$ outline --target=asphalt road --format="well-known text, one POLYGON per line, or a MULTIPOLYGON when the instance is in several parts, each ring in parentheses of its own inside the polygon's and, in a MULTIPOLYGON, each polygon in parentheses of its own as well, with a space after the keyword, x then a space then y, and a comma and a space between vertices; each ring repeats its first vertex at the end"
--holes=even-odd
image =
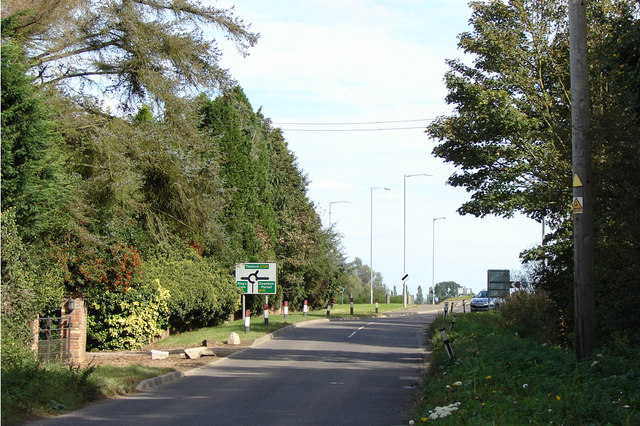
POLYGON ((424 330, 434 315, 424 313, 358 320, 315 322, 289 330, 260 345, 186 373, 184 378, 140 393, 90 404, 82 409, 53 418, 37 421, 33 425, 136 424, 230 425, 385 425, 408 424, 417 392, 415 385, 421 380, 425 367, 424 330))

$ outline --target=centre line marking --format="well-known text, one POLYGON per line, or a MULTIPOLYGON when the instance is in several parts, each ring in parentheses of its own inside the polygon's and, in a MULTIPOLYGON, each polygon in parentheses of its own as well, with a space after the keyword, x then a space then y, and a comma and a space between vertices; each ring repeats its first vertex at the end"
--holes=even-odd
POLYGON ((359 331, 370 325, 375 324, 375 322, 370 322, 363 326, 362 326, 355 331, 351 333, 348 337, 349 340, 352 337, 359 331))

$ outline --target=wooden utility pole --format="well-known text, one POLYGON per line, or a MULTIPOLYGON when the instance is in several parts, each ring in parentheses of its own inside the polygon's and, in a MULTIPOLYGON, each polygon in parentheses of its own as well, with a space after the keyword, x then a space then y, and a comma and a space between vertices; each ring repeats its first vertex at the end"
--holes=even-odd
POLYGON ((579 360, 583 359, 593 351, 595 326, 593 263, 593 206, 591 186, 591 169, 590 112, 587 53, 586 20, 586 0, 569 0, 570 71, 571 79, 572 150, 573 170, 573 199, 572 203, 574 218, 574 293, 576 356, 579 360))

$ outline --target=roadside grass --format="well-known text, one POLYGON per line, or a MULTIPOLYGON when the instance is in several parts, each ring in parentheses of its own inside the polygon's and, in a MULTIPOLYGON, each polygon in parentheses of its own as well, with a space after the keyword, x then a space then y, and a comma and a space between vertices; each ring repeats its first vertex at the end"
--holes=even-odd
POLYGON ((633 425, 640 424, 640 348, 613 341, 608 347, 595 350, 590 358, 577 363, 574 354, 562 348, 538 343, 532 338, 523 338, 503 323, 500 312, 457 314, 454 330, 450 331, 451 317, 444 321, 441 316, 430 325, 432 352, 432 362, 423 384, 423 400, 416 413, 416 424, 430 423, 487 425, 492 424, 608 424, 633 425), (451 361, 446 353, 440 332, 443 327, 446 331, 456 360, 451 361))
POLYGON ((121 368, 110 366, 103 366, 81 369, 54 363, 39 363, 33 359, 25 359, 20 364, 6 367, 3 364, 2 381, 2 399, 1 418, 2 424, 18 424, 37 417, 55 415, 79 408, 87 402, 106 397, 124 394, 132 392, 140 381, 173 371, 168 368, 153 368, 135 365, 121 368))
MULTIPOLYGON (((226 342, 232 332, 236 332, 242 342, 252 341, 289 325, 300 322, 324 318, 336 319, 351 318, 350 304, 337 304, 331 307, 330 316, 326 315, 326 309, 309 311, 305 317, 302 312, 290 312, 286 320, 283 314, 269 314, 269 323, 265 324, 263 316, 252 316, 249 333, 245 332, 243 319, 236 320, 214 327, 206 327, 191 331, 169 336, 149 346, 158 349, 182 348, 200 346, 204 340, 214 340, 218 342, 226 342)), ((376 315, 375 305, 367 304, 354 304, 354 316, 367 316, 376 315)), ((403 303, 379 304, 378 314, 403 309, 403 303)), ((416 305, 409 305, 408 308, 414 307, 416 305)))

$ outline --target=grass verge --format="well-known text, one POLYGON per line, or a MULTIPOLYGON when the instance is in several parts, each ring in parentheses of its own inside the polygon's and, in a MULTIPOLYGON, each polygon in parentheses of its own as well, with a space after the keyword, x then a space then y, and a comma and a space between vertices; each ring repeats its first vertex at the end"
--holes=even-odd
MULTIPOLYGON (((287 320, 283 314, 269 316, 269 323, 265 324, 263 315, 251 317, 250 333, 245 333, 243 319, 238 320, 214 327, 207 327, 170 336, 159 341, 152 345, 154 349, 164 349, 200 346, 204 340, 213 340, 224 343, 228 338, 231 332, 236 332, 243 342, 255 340, 265 335, 292 324, 309 320, 325 318, 335 319, 352 317, 349 304, 333 305, 329 316, 326 315, 326 309, 310 311, 305 318, 302 312, 289 313, 287 320)), ((368 316, 376 314, 374 305, 366 304, 354 304, 354 316, 368 316)), ((379 304, 379 313, 403 309, 403 303, 396 304, 379 304)))
POLYGON ((629 425, 640 424, 640 349, 619 343, 593 352, 592 356, 581 362, 576 362, 574 354, 561 348, 536 343, 533 339, 520 337, 517 333, 504 325, 498 312, 457 315, 454 331, 450 331, 450 322, 439 318, 431 324, 432 364, 424 383, 424 399, 416 415, 416 423, 463 424, 614 424, 629 425), (453 361, 447 356, 439 330, 443 328, 447 332, 455 357, 453 361))
POLYGON ((135 365, 126 367, 101 366, 81 369, 54 363, 39 363, 34 359, 25 358, 19 365, 3 366, 2 377, 2 424, 17 424, 37 417, 55 415, 79 408, 87 402, 101 398, 129 393, 143 380, 173 371, 168 368, 154 368, 135 365))

